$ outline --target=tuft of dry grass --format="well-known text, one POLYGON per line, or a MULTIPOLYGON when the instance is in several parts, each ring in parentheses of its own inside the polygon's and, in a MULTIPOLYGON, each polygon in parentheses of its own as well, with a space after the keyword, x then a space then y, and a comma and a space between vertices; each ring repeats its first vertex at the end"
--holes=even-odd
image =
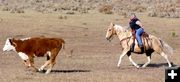
POLYGON ((65 14, 74 15, 76 13, 74 11, 70 10, 68 12, 67 10, 65 14))
POLYGON ((179 18, 180 16, 180 12, 178 11, 177 10, 176 5, 176 1, 174 0, 156 0, 158 1, 154 2, 154 4, 149 7, 149 9, 148 16, 157 17, 166 17, 175 18, 179 18))
POLYGON ((1 11, 10 11, 10 8, 6 6, 2 6, 1 9, 1 11))
POLYGON ((114 6, 105 4, 103 5, 99 8, 99 12, 101 13, 108 14, 113 14, 112 9, 114 8, 112 7, 114 6))
POLYGON ((10 10, 10 13, 25 13, 23 9, 18 8, 14 8, 10 10))
POLYGON ((67 16, 60 15, 59 17, 58 15, 58 19, 67 19, 67 16))

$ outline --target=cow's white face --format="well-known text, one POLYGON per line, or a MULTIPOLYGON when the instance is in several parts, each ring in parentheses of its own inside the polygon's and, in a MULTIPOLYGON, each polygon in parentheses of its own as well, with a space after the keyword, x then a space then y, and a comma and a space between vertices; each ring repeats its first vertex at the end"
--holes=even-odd
POLYGON ((9 38, 8 38, 5 43, 4 48, 3 46, 3 51, 9 51, 14 50, 15 52, 15 48, 11 43, 9 38))

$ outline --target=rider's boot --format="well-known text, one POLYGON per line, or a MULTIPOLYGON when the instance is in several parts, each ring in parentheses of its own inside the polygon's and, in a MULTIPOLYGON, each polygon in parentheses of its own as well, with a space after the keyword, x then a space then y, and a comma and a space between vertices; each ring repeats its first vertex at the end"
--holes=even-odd
POLYGON ((143 54, 144 52, 144 46, 140 46, 141 51, 140 54, 143 54))
POLYGON ((133 52, 134 52, 134 49, 135 43, 133 43, 130 48, 130 51, 133 52))

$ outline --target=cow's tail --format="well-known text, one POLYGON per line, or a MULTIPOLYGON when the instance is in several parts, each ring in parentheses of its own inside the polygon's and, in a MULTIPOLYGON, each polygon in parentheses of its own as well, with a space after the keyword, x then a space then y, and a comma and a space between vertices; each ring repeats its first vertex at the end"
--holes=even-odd
POLYGON ((65 48, 65 43, 62 43, 62 51, 64 55, 66 55, 65 48))
POLYGON ((162 45, 163 51, 167 54, 173 54, 173 48, 167 44, 167 43, 160 39, 161 40, 159 40, 162 45))
POLYGON ((65 48, 65 41, 63 39, 59 39, 62 45, 61 50, 61 52, 65 55, 66 55, 65 48))

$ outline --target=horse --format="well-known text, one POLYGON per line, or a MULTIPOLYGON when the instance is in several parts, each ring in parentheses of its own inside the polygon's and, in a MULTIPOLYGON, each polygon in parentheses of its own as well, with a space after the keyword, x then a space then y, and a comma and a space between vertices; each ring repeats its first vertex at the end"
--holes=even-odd
MULTIPOLYGON (((142 54, 144 53, 141 53, 141 50, 136 40, 135 41, 134 51, 132 51, 130 50, 132 43, 133 45, 133 40, 132 33, 131 31, 119 25, 112 23, 111 23, 108 28, 106 34, 106 39, 110 41, 113 39, 114 35, 117 35, 118 39, 119 37, 120 43, 121 45, 123 50, 119 58, 119 60, 117 66, 118 67, 120 67, 121 62, 122 58, 126 55, 128 56, 129 60, 135 67, 140 68, 140 66, 134 62, 132 58, 131 57, 131 53, 135 53, 142 54)), ((168 58, 168 55, 166 54, 173 54, 173 49, 169 45, 159 38, 156 38, 158 37, 151 35, 147 35, 149 36, 144 38, 141 36, 144 47, 145 47, 144 52, 146 55, 148 61, 144 64, 143 63, 142 68, 145 68, 151 61, 151 57, 153 52, 157 52, 159 54, 164 57, 167 62, 169 67, 172 67, 172 65, 168 58)))

